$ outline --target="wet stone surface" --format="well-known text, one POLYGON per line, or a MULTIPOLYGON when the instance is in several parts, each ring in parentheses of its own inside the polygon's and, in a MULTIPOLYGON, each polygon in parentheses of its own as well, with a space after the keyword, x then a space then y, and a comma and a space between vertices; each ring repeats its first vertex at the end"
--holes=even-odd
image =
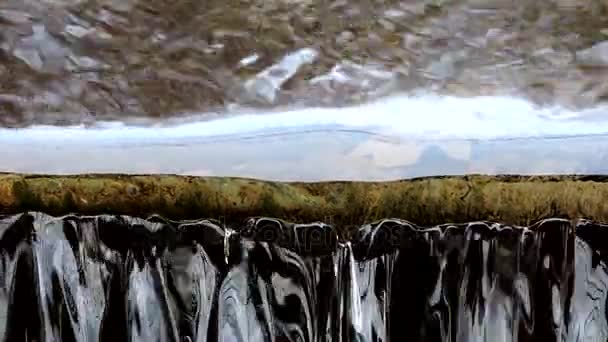
POLYGON ((157 119, 197 112, 224 113, 229 105, 252 106, 265 108, 287 105, 348 105, 396 91, 426 90, 463 96, 495 94, 522 95, 541 105, 559 104, 575 108, 593 105, 607 100, 608 61, 605 53, 608 42, 608 4, 604 1, 529 1, 471 0, 466 1, 316 0, 229 1, 53 0, 5 0, 0 6, 0 125, 14 127, 37 123, 56 124, 91 123, 95 121, 143 117, 157 119))

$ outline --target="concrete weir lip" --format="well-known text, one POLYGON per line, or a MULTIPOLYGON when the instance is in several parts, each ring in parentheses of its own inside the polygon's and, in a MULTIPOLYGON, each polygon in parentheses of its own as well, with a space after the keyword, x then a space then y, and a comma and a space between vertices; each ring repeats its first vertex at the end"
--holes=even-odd
POLYGON ((548 218, 587 219, 603 222, 608 222, 608 205, 604 199, 608 197, 608 178, 600 176, 487 176, 480 175, 432 177, 386 182, 273 182, 241 178, 156 175, 83 175, 57 176, 0 174, 0 214, 13 214, 30 211, 38 211, 57 216, 77 213, 81 215, 118 214, 142 217, 160 215, 169 219, 215 219, 237 226, 249 218, 261 216, 274 217, 293 222, 325 222, 344 230, 356 229, 363 224, 387 218, 398 218, 424 225, 478 221, 498 221, 508 224, 526 226, 548 218))
POLYGON ((243 113, 209 121, 188 121, 135 126, 122 123, 100 123, 92 127, 35 126, 17 129, 0 129, 0 172, 61 175, 93 173, 130 174, 172 174, 197 176, 242 177, 280 181, 382 181, 440 175, 491 174, 606 174, 608 169, 608 118, 605 107, 574 111, 561 108, 538 108, 523 100, 504 97, 482 97, 466 98, 404 95, 390 97, 363 105, 343 108, 309 108, 263 113, 243 113))

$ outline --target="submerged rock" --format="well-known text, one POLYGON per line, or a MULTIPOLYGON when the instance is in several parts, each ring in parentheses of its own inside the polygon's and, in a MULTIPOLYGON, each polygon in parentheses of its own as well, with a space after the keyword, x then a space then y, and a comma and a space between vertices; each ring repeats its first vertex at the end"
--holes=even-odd
POLYGON ((608 41, 603 41, 592 46, 588 48, 577 52, 576 55, 576 60, 580 66, 595 67, 608 67, 608 41))
MULTIPOLYGON (((350 62, 360 65, 376 65, 378 69, 394 71, 406 75, 407 81, 382 85, 380 93, 431 91, 467 96, 529 94, 525 80, 541 74, 555 83, 588 83, 594 76, 580 73, 569 51, 579 51, 577 60, 586 65, 605 66, 604 57, 589 57, 583 48, 606 38, 604 31, 608 24, 605 3, 566 1, 569 5, 557 6, 552 2, 527 2, 520 6, 508 1, 481 0, 453 1, 307 1, 278 0, 218 1, 102 0, 54 0, 50 1, 6 0, 0 4, 0 65, 11 72, 0 85, 0 94, 26 98, 37 97, 59 84, 83 83, 83 96, 65 96, 60 105, 48 108, 27 100, 17 109, 7 110, 13 118, 24 117, 11 126, 35 124, 83 124, 82 116, 98 120, 129 120, 133 117, 164 118, 190 113, 229 112, 233 106, 278 107, 308 105, 339 106, 359 103, 379 95, 353 80, 339 84, 327 92, 325 83, 314 86, 308 81, 325 75, 334 67, 350 62), (282 58, 307 48, 319 53, 312 63, 307 62, 294 74, 282 65, 282 58), (464 49, 468 52, 464 58, 453 56, 464 49), (281 77, 263 74, 269 69, 281 77), (254 63, 248 63, 251 56, 257 56, 254 63)), ((547 98, 546 104, 568 105, 570 98, 583 96, 574 86, 564 98, 559 91, 547 98)), ((602 97, 583 102, 595 105, 602 101, 602 97)))
POLYGON ((296 74, 296 73, 303 65, 312 63, 317 58, 318 52, 310 48, 304 48, 284 56, 278 63, 269 67, 261 72, 253 78, 244 83, 244 87, 249 93, 255 97, 261 98, 269 103, 274 103, 277 97, 277 92, 281 90, 282 85, 296 74))

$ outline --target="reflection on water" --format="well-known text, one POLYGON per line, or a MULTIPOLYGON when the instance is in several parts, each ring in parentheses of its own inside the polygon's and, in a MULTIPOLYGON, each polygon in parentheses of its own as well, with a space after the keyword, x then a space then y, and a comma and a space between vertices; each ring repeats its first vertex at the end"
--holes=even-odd
POLYGON ((608 336, 606 308, 608 278, 605 241, 606 226, 586 221, 545 220, 527 228, 484 222, 423 228, 404 221, 392 219, 361 226, 348 243, 339 238, 333 227, 322 223, 292 224, 269 218, 252 218, 235 231, 214 220, 174 222, 157 217, 144 219, 110 216, 56 218, 37 213, 0 217, 0 337, 5 341, 359 341, 605 341, 608 336))
POLYGON ((460 175, 470 173, 503 174, 599 174, 607 171, 608 118, 605 114, 608 106, 591 108, 584 111, 573 111, 562 108, 538 108, 523 100, 504 97, 480 97, 472 98, 398 95, 357 106, 337 108, 304 108, 261 115, 245 114, 209 121, 188 121, 147 126, 126 125, 121 123, 100 123, 93 127, 75 127, 37 126, 19 129, 0 128, 0 172, 12 172, 44 174, 105 173, 145 174, 152 173, 191 175, 248 177, 277 180, 382 180, 439 175, 460 175))
POLYGON ((53 174, 57 175, 94 173, 125 174, 168 174, 229 177, 241 177, 283 181, 332 181, 336 180, 377 181, 429 176, 476 174, 518 174, 527 175, 550 174, 608 174, 608 135, 532 139, 534 138, 488 140, 448 140, 428 141, 412 139, 396 140, 364 132, 342 131, 334 129, 281 134, 232 136, 222 140, 201 142, 191 138, 176 144, 124 144, 108 142, 74 143, 56 142, 51 139, 19 142, 14 140, 0 145, 3 156, 0 172, 11 172, 31 174, 53 174))
POLYGON ((608 99, 607 83, 608 7, 605 1, 587 0, 514 1, 498 0, 437 1, 345 0, 214 0, 210 1, 116 0, 4 0, 0 7, 0 125, 21 126, 33 123, 65 124, 134 117, 164 118, 182 113, 204 113, 223 112, 228 104, 250 106, 274 107, 287 104, 312 105, 344 105, 399 91, 421 89, 462 96, 487 95, 519 95, 543 105, 555 103, 570 107, 592 106, 608 99))

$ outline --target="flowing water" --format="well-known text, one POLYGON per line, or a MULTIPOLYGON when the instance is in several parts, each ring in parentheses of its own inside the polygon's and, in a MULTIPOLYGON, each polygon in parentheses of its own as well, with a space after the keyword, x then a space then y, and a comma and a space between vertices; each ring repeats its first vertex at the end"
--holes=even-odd
POLYGON ((0 151, 2 158, 0 171, 55 174, 76 173, 161 173, 221 176, 240 176, 281 180, 380 180, 440 174, 491 173, 606 173, 608 74, 608 5, 605 0, 457 0, 355 0, 215 0, 211 1, 115 0, 5 0, 0 5, 0 151))
POLYGON ((230 228, 215 220, 174 222, 155 217, 144 219, 123 216, 51 217, 37 212, 0 218, 0 336, 3 341, 438 341, 606 341, 608 337, 607 313, 608 277, 605 240, 608 227, 588 221, 545 220, 527 228, 484 222, 421 228, 401 220, 386 220, 360 226, 348 241, 339 236, 335 227, 321 223, 293 224, 270 218, 252 218, 241 226, 230 228))
MULTIPOLYGON (((278 180, 380 180, 450 174, 607 174, 608 166, 608 3, 604 0, 209 0, 2 0, 0 12, 0 171, 46 174, 101 173, 164 173, 190 175, 251 177, 278 180)), ((157 217, 74 216, 55 218, 37 212, 0 217, 0 341, 17 341, 608 341, 605 225, 552 219, 525 228, 485 222, 422 228, 403 221, 389 220, 354 227, 334 227, 324 223, 292 224, 269 218, 257 218, 235 227, 213 220, 173 222, 157 217)))
POLYGON ((428 91, 439 94, 471 97, 484 95, 521 97, 537 105, 559 105, 573 110, 603 104, 608 98, 606 82, 608 59, 608 3, 604 0, 550 0, 546 1, 474 0, 354 0, 213 0, 209 1, 117 0, 4 0, 0 6, 0 122, 13 128, 37 124, 90 124, 96 121, 168 118, 192 114, 213 118, 239 108, 256 108, 266 111, 287 106, 341 106, 361 103, 396 92, 428 91))

